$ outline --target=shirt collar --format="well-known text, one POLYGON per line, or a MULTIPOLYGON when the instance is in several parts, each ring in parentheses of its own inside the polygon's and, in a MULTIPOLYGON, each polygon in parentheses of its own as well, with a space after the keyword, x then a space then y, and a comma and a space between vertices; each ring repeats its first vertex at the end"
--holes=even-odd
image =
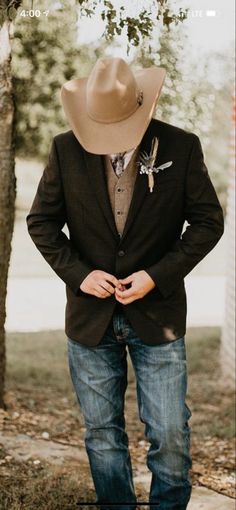
MULTIPOLYGON (((136 149, 137 148, 132 149, 121 154, 124 154, 124 168, 126 168, 132 157, 136 149)), ((115 158, 116 158, 118 154, 117 153, 115 154, 109 154, 108 156, 112 162, 115 158)))

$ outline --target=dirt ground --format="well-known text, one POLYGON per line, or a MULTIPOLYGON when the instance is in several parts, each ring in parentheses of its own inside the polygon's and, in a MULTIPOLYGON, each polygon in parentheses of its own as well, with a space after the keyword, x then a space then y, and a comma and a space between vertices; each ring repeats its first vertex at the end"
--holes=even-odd
MULTIPOLYGON (((0 510, 71 510, 79 507, 83 501, 95 501, 95 496, 84 446, 84 423, 71 383, 67 361, 66 340, 62 331, 40 333, 12 333, 7 335, 7 354, 6 411, 0 409, 0 510)), ((204 486, 231 497, 235 498, 234 452, 235 444, 233 392, 224 383, 221 377, 219 362, 220 332, 218 328, 190 328, 186 336, 188 367, 188 390, 187 403, 193 412, 190 421, 191 431, 191 453, 193 460, 193 466, 190 474, 194 486, 204 486)), ((139 421, 136 399, 135 378, 131 363, 129 365, 129 381, 126 397, 126 420, 137 493, 138 501, 148 501, 148 494, 144 493, 143 486, 139 481, 139 476, 148 471, 145 464, 147 451, 149 446, 144 434, 144 425, 139 421)))

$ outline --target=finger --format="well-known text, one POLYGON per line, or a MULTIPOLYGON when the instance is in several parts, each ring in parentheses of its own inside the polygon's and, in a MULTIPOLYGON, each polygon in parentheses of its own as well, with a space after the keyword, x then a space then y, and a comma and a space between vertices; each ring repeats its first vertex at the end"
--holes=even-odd
POLYGON ((120 298, 117 296, 116 295, 116 300, 121 303, 121 304, 126 305, 131 303, 137 299, 138 299, 138 298, 134 296, 129 298, 124 299, 120 298))
POLYGON ((105 297, 101 296, 101 294, 99 292, 94 289, 91 293, 91 294, 100 299, 103 299, 105 297))
POLYGON ((126 287, 120 283, 119 284, 118 286, 114 288, 114 291, 118 290, 121 291, 126 290, 126 287))
POLYGON ((125 290, 126 288, 124 285, 120 284, 119 285, 117 288, 121 291, 125 290))
POLYGON ((123 279, 119 279, 119 280, 122 284, 126 284, 131 283, 134 279, 134 275, 131 275, 123 279))
POLYGON ((96 293, 97 291, 99 295, 99 297, 104 298, 108 297, 109 295, 110 297, 110 293, 99 284, 95 286, 96 293))
POLYGON ((105 280, 112 284, 116 287, 119 285, 119 280, 114 276, 108 273, 104 272, 103 271, 103 276, 105 280))
POLYGON ((114 294, 115 290, 115 288, 106 281, 102 281, 100 284, 101 287, 105 289, 105 290, 111 294, 114 294))
POLYGON ((115 294, 121 298, 123 299, 128 298, 133 296, 137 296, 137 293, 132 287, 128 289, 122 291, 118 289, 115 290, 115 294))

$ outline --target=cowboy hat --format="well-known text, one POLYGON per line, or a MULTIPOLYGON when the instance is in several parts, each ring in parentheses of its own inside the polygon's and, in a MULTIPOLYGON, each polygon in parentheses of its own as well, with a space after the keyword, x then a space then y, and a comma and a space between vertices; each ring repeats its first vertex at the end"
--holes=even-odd
POLYGON ((127 63, 122 58, 99 58, 88 78, 74 79, 67 82, 61 87, 61 99, 63 108, 69 123, 76 137, 86 151, 96 154, 109 154, 127 151, 135 147, 140 143, 154 112, 155 105, 159 97, 166 73, 165 69, 156 67, 146 68, 133 73, 127 63))

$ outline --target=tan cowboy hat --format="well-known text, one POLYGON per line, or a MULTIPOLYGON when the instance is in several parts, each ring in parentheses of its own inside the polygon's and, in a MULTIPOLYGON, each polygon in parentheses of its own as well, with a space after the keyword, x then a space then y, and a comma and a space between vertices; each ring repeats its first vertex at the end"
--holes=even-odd
POLYGON ((139 145, 151 119, 165 78, 166 69, 156 67, 146 68, 133 73, 127 63, 122 58, 100 58, 96 63, 88 78, 70 80, 63 85, 61 91, 61 100, 68 121, 77 139, 87 151, 96 154, 109 154, 127 151, 139 145))

